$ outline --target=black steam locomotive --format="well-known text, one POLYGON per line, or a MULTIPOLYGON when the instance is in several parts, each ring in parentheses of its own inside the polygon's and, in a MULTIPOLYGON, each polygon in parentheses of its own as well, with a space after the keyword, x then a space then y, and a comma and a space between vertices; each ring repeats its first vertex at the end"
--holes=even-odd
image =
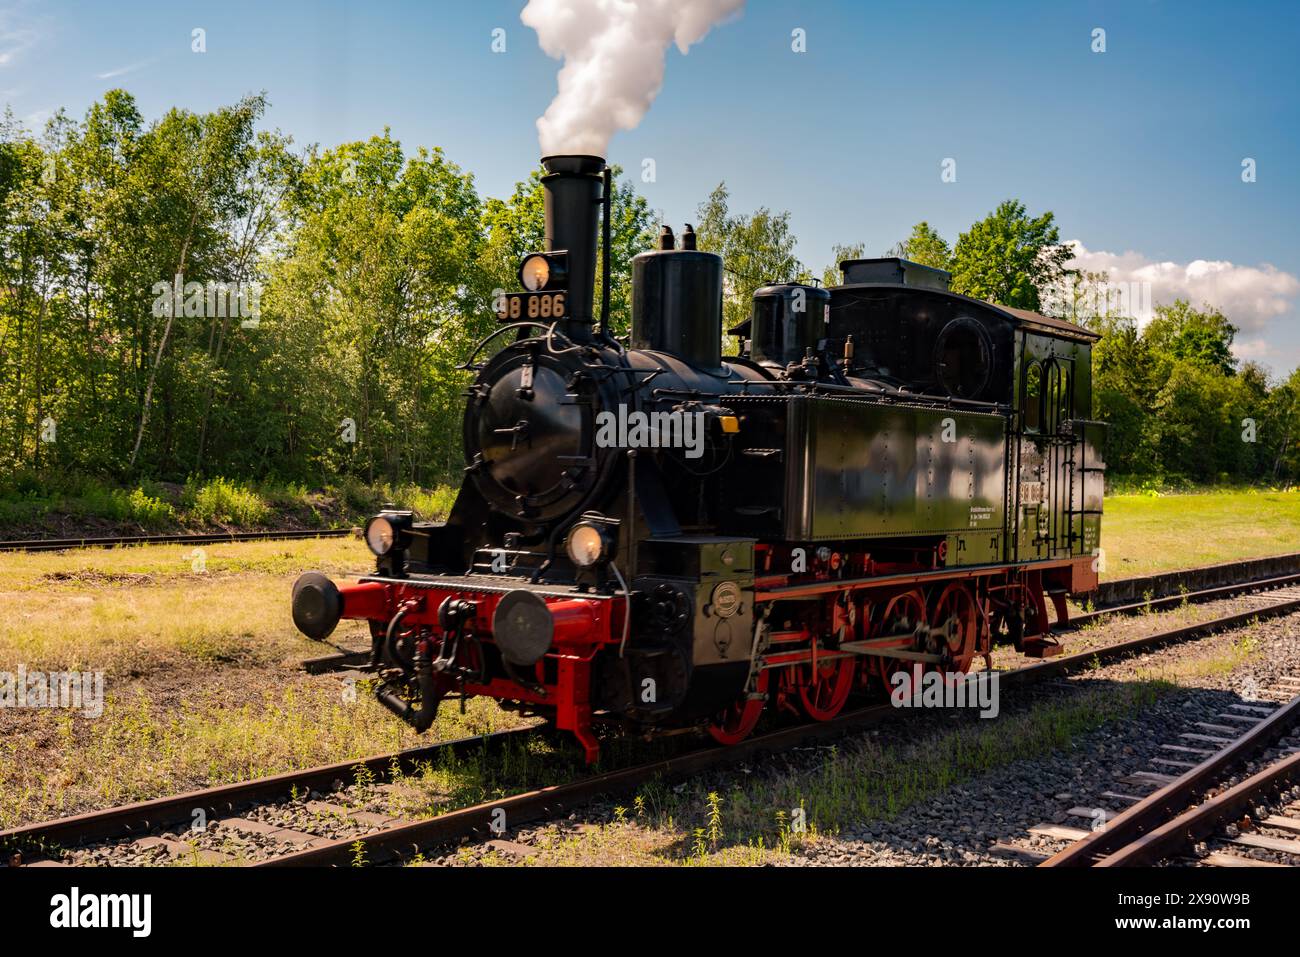
POLYGON ((1071 323, 950 293, 947 273, 895 258, 842 262, 844 284, 830 289, 778 281, 756 290, 738 356, 721 356, 723 265, 719 256, 697 249, 689 226, 633 259, 632 336, 625 346, 608 331, 609 257, 605 255, 599 323, 593 313, 598 225, 608 251, 611 182, 605 162, 592 156, 545 157, 545 251, 524 257, 519 290, 497 301, 501 325, 472 355, 464 421, 465 478, 446 522, 421 522, 408 511, 386 510, 369 521, 364 535, 378 562, 374 573, 340 588, 317 572, 303 575, 293 587, 293 618, 303 634, 323 640, 343 617, 369 620, 380 702, 419 730, 427 729, 446 694, 487 695, 574 732, 592 762, 598 757, 597 724, 616 723, 642 731, 697 726, 727 744, 749 735, 766 707, 828 721, 856 690, 870 691, 904 668, 963 674, 1000 639, 1034 656, 1056 653, 1047 604, 1064 620, 1066 595, 1094 589, 1103 488, 1102 425, 1091 420, 1090 349, 1096 335, 1071 323))

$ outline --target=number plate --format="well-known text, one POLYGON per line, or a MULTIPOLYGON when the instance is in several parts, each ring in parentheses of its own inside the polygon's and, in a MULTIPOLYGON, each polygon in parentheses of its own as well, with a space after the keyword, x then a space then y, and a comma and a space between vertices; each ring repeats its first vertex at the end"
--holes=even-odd
POLYGON ((566 317, 566 291, 544 291, 542 292, 514 292, 502 294, 497 304, 497 317, 501 322, 536 321, 553 321, 566 317))

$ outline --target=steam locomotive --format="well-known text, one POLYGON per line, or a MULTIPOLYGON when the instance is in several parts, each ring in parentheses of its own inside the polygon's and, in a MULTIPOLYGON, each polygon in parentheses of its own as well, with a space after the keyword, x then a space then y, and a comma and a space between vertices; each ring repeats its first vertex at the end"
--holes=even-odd
POLYGON ((723 260, 664 226, 657 247, 633 258, 631 341, 620 343, 608 330, 611 173, 598 156, 544 157, 545 249, 521 260, 520 285, 497 302, 500 325, 467 360, 463 485, 445 523, 419 521, 413 513, 388 507, 367 522, 364 538, 376 557, 375 573, 341 586, 312 571, 293 585, 292 618, 304 635, 325 640, 342 618, 368 620, 378 701, 417 730, 427 730, 443 697, 486 695, 573 733, 592 763, 599 756, 598 726, 617 725, 645 734, 695 727, 726 745, 749 736, 767 708, 825 722, 838 715, 853 694, 886 688, 898 671, 918 668, 961 676, 999 640, 1033 656, 1056 654, 1047 604, 1065 622, 1067 595, 1095 589, 1104 471, 1104 428, 1091 415, 1090 349, 1097 335, 1071 323, 953 294, 945 272, 900 259, 855 259, 841 263, 844 283, 833 288, 776 280, 755 291, 751 319, 729 332, 742 340, 738 355, 722 357, 723 260), (599 317, 595 315, 598 234, 604 247, 599 317))

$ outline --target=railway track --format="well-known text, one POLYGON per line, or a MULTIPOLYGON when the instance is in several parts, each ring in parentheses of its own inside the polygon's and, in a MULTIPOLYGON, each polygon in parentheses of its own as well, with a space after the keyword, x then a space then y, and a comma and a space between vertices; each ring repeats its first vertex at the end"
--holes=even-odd
MULTIPOLYGON (((538 732, 526 729, 441 744, 265 778, 0 831, 0 846, 20 855, 12 861, 28 867, 55 864, 50 852, 110 841, 130 840, 161 847, 177 858, 192 853, 197 863, 232 863, 211 852, 199 852, 183 841, 156 835, 164 827, 187 824, 199 808, 213 827, 244 835, 254 834, 275 852, 251 866, 333 865, 408 860, 423 850, 464 840, 498 838, 521 825, 552 817, 602 797, 622 795, 657 777, 681 777, 882 723, 899 714, 890 703, 862 707, 828 722, 780 728, 727 748, 700 746, 669 758, 609 772, 585 775, 567 783, 516 794, 420 820, 404 820, 349 808, 326 800, 311 801, 313 813, 337 817, 366 831, 338 837, 251 817, 246 809, 270 808, 301 792, 328 790, 363 773, 382 778, 392 763, 408 769, 438 757, 443 748, 462 754, 538 732)), ((1246 625, 1255 620, 1300 611, 1300 596, 1288 595, 1267 605, 1073 654, 1055 657, 997 674, 1003 688, 1024 687, 1165 646, 1246 625)))
POLYGON ((1262 600, 1264 593, 1300 585, 1300 572, 1266 578, 1247 580, 1225 585, 1220 585, 1159 597, 1113 605, 1071 616, 1069 623, 1071 629, 1080 628, 1095 621, 1118 615, 1129 615, 1177 607, 1185 603, 1200 603, 1246 595, 1259 594, 1262 600))
POLYGON ((1163 745, 1173 757, 1160 760, 1161 770, 1125 778, 1126 785, 1157 787, 1149 796, 1114 795, 1134 802, 1130 808, 1114 816, 1107 814, 1091 832, 1042 825, 1035 831, 1041 835, 1074 838, 1073 843, 1042 861, 1042 867, 1103 867, 1196 864, 1218 867, 1282 866, 1242 856, 1241 849, 1262 848, 1300 864, 1300 804, 1286 793, 1300 782, 1300 678, 1289 676, 1251 702, 1232 705, 1219 716, 1221 724, 1198 723, 1196 730, 1181 735, 1179 743, 1163 745), (1197 854, 1197 844, 1205 839, 1213 839, 1220 849, 1197 854), (1204 757, 1197 764, 1185 759, 1193 756, 1204 757), (1171 769, 1182 770, 1176 777, 1167 772, 1171 769))
POLYGON ((177 535, 156 535, 89 537, 58 539, 41 539, 0 541, 0 551, 26 551, 31 552, 58 551, 82 548, 107 548, 124 546, 164 544, 193 545, 272 540, 295 540, 317 538, 338 538, 353 534, 355 529, 284 530, 198 533, 177 535))
MULTIPOLYGON (((180 825, 184 830, 191 827, 198 811, 209 827, 227 826, 238 831, 241 825, 263 830, 239 816, 250 808, 284 801, 299 793, 333 790, 337 782, 354 782, 360 777, 386 777, 395 766, 405 772, 450 754, 460 758, 495 750, 539 732, 526 728, 445 742, 343 762, 309 768, 66 817, 0 831, 0 850, 9 866, 47 866, 56 862, 50 856, 62 850, 116 840, 153 840, 158 847, 181 842, 156 837, 158 831, 180 825)), ((305 839, 302 835, 290 833, 282 836, 288 846, 305 839)), ((319 840, 319 835, 305 835, 306 840, 319 840)), ((190 850, 173 847, 179 854, 190 850)))

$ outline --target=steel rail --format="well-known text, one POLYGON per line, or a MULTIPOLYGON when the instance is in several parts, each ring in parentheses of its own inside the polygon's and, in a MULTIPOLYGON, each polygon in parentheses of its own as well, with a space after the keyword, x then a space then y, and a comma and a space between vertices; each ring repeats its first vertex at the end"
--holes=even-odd
POLYGON ((1058 852, 1038 866, 1045 867, 1067 867, 1094 866, 1104 861, 1113 866, 1139 862, 1177 839, 1177 833, 1169 827, 1210 788, 1219 782, 1232 769, 1266 748, 1300 722, 1300 697, 1299 695, 1230 744, 1107 822, 1105 828, 1094 832, 1058 852), (1148 834, 1160 834, 1159 838, 1147 841, 1148 834))
POLYGON ((354 528, 340 529, 288 530, 198 533, 161 535, 89 537, 58 539, 39 539, 0 541, 0 551, 22 551, 35 552, 67 550, 81 548, 165 544, 210 544, 270 540, 290 540, 343 537, 354 533, 354 528))
POLYGON ((1098 861, 1096 867, 1138 866, 1154 864, 1183 850, 1196 841, 1211 834, 1221 825, 1237 819, 1263 796, 1300 781, 1300 753, 1295 753, 1263 769, 1224 792, 1188 810, 1122 848, 1098 861))
MULTIPOLYGON (((458 837, 489 832, 497 809, 504 809, 515 824, 545 816, 555 809, 582 804, 601 794, 619 792, 658 775, 686 773, 737 761, 756 753, 790 747, 880 723, 900 713, 892 704, 880 704, 859 709, 826 723, 798 725, 766 734, 727 748, 707 747, 670 759, 513 796, 362 836, 275 858, 251 866, 323 864, 351 861, 358 839, 367 850, 369 860, 381 860, 458 837)), ((7 829, 0 832, 0 847, 11 849, 39 848, 44 845, 71 846, 140 835, 190 818, 197 807, 214 819, 249 804, 284 799, 294 790, 314 790, 340 779, 354 779, 359 766, 382 775, 395 762, 407 770, 447 749, 458 755, 541 732, 534 728, 523 728, 310 768, 7 829)), ((1092 667, 1096 661, 1115 660, 1153 648, 1300 609, 1297 599, 1030 665, 997 674, 1000 682, 1021 686, 1092 667)))
POLYGON ((1275 577, 1237 582, 1145 600, 1109 606, 1071 617, 1068 622, 1068 628, 1076 628, 1093 621, 1113 615, 1138 613, 1142 611, 1175 607, 1183 603, 1204 602, 1300 583, 1300 572, 1275 577))
MULTIPOLYGON (((383 863, 412 856, 428 847, 495 833, 503 811, 509 828, 544 819, 602 797, 624 794, 657 777, 682 776, 734 763, 764 752, 778 751, 884 722, 901 711, 889 703, 865 707, 824 723, 802 724, 757 736, 727 747, 708 746, 670 758, 502 798, 349 839, 338 840, 257 862, 249 866, 264 867, 345 865, 356 861, 359 850, 367 863, 383 863)), ((1300 598, 1256 609, 1045 661, 996 674, 1000 683, 1021 686, 1093 667, 1096 662, 1117 660, 1173 642, 1184 641, 1265 618, 1300 610, 1300 598)))
POLYGON ((71 846, 145 834, 151 830, 191 819, 194 810, 202 808, 210 820, 252 803, 286 799, 294 790, 307 791, 329 786, 337 779, 354 780, 360 767, 375 775, 387 774, 394 762, 407 771, 448 751, 460 758, 480 748, 494 748, 537 731, 529 727, 485 735, 439 742, 415 748, 298 770, 75 815, 12 828, 0 831, 0 848, 21 849, 49 844, 71 846))

